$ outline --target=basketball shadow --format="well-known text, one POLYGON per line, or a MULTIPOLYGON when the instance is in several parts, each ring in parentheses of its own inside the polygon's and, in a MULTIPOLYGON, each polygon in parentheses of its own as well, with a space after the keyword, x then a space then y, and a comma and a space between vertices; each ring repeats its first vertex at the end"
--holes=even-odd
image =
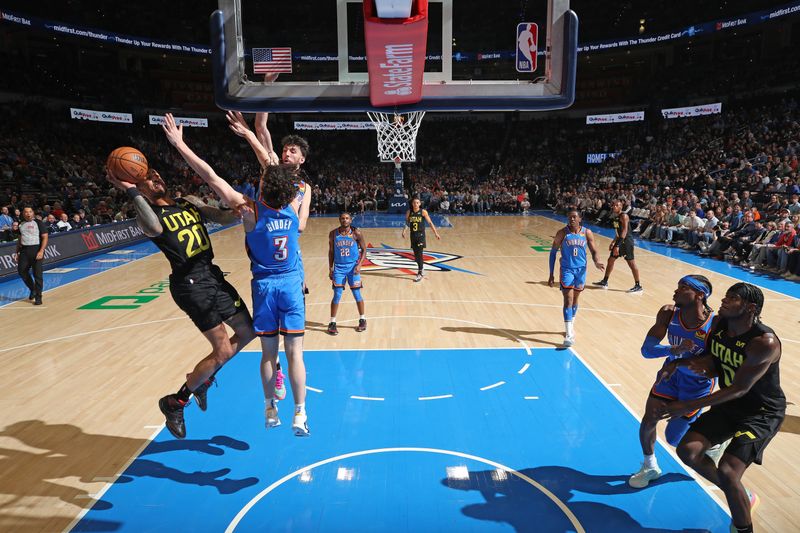
MULTIPOLYGON (((114 505, 104 500, 97 500, 86 490, 63 483, 63 478, 72 477, 79 479, 81 483, 96 483, 98 478, 116 478, 121 461, 136 455, 147 441, 143 439, 85 433, 77 426, 66 424, 51 424, 38 420, 26 420, 9 425, 0 432, 0 468, 3 492, 11 496, 0 504, 0 522, 7 531, 16 530, 22 527, 8 529, 4 525, 18 522, 28 528, 28 522, 37 520, 28 516, 32 501, 55 497, 75 508, 74 516, 80 508, 92 508, 96 511, 110 510, 114 505)), ((152 460, 137 458, 116 482, 123 483, 146 477, 172 480, 179 483, 213 487, 221 494, 229 494, 258 483, 258 478, 233 479, 223 478, 231 471, 226 468, 210 472, 183 472, 152 460)), ((142 456, 188 450, 208 455, 221 456, 228 450, 248 450, 249 444, 224 436, 216 436, 211 439, 153 442, 142 452, 142 456)), ((50 516, 34 530, 64 530, 72 519, 68 516, 50 516)), ((122 527, 119 522, 90 520, 82 524, 82 528, 97 531, 114 531, 122 527)))
POLYGON ((541 331, 528 331, 507 329, 474 327, 442 327, 441 330, 449 332, 457 332, 484 335, 490 335, 507 339, 516 342, 520 340, 558 347, 563 347, 563 341, 558 342, 532 337, 530 335, 539 335, 543 334, 550 335, 556 335, 563 339, 563 332, 541 331))
MULTIPOLYGON (((441 482, 444 486, 456 490, 480 492, 486 503, 465 505, 461 510, 465 516, 479 520, 510 524, 517 532, 568 531, 575 529, 563 511, 543 492, 526 481, 506 472, 499 476, 497 470, 469 472, 469 479, 444 478, 441 482)), ((611 496, 640 492, 627 484, 628 475, 592 475, 568 467, 558 466, 543 466, 519 471, 548 490, 574 514, 578 522, 588 531, 604 533, 632 532, 651 533, 678 531, 699 533, 709 531, 705 529, 676 530, 643 526, 625 511, 604 503, 585 501, 580 493, 611 496), (578 501, 572 501, 577 495, 578 501)), ((650 485, 687 481, 691 482, 692 478, 684 474, 669 473, 650 485)))

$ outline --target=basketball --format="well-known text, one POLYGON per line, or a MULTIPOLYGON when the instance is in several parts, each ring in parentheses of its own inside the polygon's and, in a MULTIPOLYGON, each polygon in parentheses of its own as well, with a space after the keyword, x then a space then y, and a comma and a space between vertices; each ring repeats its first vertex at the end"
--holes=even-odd
POLYGON ((112 151, 108 158, 106 163, 107 169, 111 176, 119 180, 135 184, 142 182, 145 178, 148 172, 149 168, 146 157, 140 151, 135 148, 129 147, 121 147, 112 151))

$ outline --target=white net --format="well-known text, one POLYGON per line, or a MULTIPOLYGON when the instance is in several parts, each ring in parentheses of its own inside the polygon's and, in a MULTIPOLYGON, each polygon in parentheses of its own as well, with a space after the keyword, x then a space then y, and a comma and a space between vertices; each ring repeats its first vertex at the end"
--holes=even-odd
POLYGON ((393 162, 397 165, 402 162, 414 162, 416 158, 416 139, 418 130, 425 114, 424 110, 403 115, 391 113, 373 112, 366 112, 376 129, 379 159, 384 162, 393 162))

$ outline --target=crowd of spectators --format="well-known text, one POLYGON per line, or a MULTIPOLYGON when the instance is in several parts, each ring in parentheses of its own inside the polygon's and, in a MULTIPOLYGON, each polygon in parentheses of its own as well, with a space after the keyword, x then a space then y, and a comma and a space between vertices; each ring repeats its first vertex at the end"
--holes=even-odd
MULTIPOLYGON (((612 199, 623 199, 640 238, 653 240, 793 277, 798 274, 798 166, 800 131, 797 100, 788 97, 780 101, 751 101, 726 107, 723 114, 675 120, 654 119, 637 124, 588 126, 575 119, 522 120, 513 115, 487 120, 438 117, 423 124, 417 143, 418 163, 404 166, 406 195, 419 196, 426 210, 447 214, 524 213, 533 208, 547 206, 559 212, 577 205, 588 219, 607 223, 612 199), (619 155, 593 167, 582 162, 587 152, 615 152, 619 155)), ((19 208, 30 204, 52 233, 134 217, 130 203, 104 180, 104 156, 118 145, 138 146, 169 183, 173 196, 194 194, 213 204, 219 201, 165 141, 158 127, 79 122, 56 118, 39 104, 0 105, 0 238, 13 239, 19 208)), ((298 132, 307 137, 312 148, 304 168, 314 188, 312 212, 319 215, 385 209, 395 191, 391 165, 377 162, 373 135, 365 131, 326 132, 298 132)), ((224 130, 224 121, 212 121, 209 128, 190 128, 185 134, 188 143, 239 189, 253 194, 259 171, 257 160, 242 140, 224 130)), ((289 117, 274 117, 269 123, 278 151, 282 135, 294 132, 289 117)))

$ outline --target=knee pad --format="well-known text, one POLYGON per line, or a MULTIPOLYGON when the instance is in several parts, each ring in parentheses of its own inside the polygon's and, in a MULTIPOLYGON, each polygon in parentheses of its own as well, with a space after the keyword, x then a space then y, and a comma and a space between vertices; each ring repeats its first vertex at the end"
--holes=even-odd
POLYGON ((340 303, 341 298, 343 293, 343 287, 334 287, 334 294, 333 298, 332 303, 336 304, 340 303))
POLYGON ((691 421, 683 417, 670 419, 665 430, 665 435, 668 443, 674 447, 677 447, 681 440, 688 430, 691 421))
POLYGON ((363 297, 361 294, 361 288, 352 288, 351 291, 353 295, 356 302, 360 302, 363 301, 363 297))

